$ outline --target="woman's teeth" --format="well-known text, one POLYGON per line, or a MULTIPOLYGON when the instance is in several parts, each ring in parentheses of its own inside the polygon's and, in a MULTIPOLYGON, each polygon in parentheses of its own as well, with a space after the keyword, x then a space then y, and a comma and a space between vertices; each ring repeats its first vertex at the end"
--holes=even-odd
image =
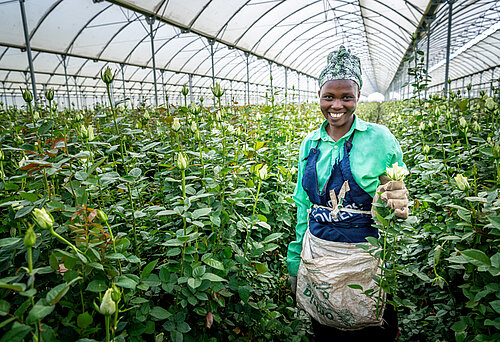
POLYGON ((338 118, 342 116, 344 114, 342 113, 329 113, 332 118, 338 118))

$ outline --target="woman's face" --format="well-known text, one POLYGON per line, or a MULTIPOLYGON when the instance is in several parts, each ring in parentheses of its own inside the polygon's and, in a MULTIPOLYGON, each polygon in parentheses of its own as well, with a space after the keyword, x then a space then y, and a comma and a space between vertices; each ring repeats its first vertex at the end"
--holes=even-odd
POLYGON ((331 129, 336 130, 341 130, 347 132, 351 127, 353 120, 353 114, 356 108, 356 105, 359 99, 360 93, 358 86, 353 80, 332 80, 326 82, 321 88, 318 93, 320 98, 320 108, 331 129))

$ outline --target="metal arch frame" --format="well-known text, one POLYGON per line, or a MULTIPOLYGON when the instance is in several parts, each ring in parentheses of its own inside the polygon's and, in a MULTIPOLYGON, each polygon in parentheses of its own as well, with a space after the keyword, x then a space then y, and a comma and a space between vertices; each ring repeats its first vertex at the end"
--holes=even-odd
POLYGON ((208 0, 208 1, 205 5, 197 14, 188 25, 189 29, 191 30, 192 27, 196 21, 205 10, 212 2, 214 0, 208 0))
POLYGON ((223 36, 226 30, 228 25, 241 10, 249 4, 251 0, 247 0, 238 10, 234 11, 234 12, 226 22, 217 33, 216 36, 217 38, 222 32, 222 34, 221 38, 223 36))
POLYGON ((253 26, 255 26, 257 22, 258 22, 265 16, 270 12, 282 4, 279 1, 276 5, 272 6, 260 16, 257 20, 253 21, 253 23, 247 27, 247 29, 234 41, 234 45, 237 46, 239 42, 253 26))
MULTIPOLYGON (((299 35, 294 38, 294 40, 304 35, 309 32, 312 28, 310 30, 304 31, 299 35)), ((332 29, 330 28, 327 29, 319 33, 321 35, 325 33, 330 30, 332 29)), ((281 61, 284 65, 288 59, 292 57, 290 56, 281 61)), ((302 48, 306 43, 307 45, 308 41, 306 39, 305 42, 298 47, 302 48)), ((276 58, 280 56, 283 53, 284 49, 283 51, 279 53, 274 57, 276 58)), ((364 34, 366 38, 366 33, 361 30, 360 31, 359 35, 364 34)), ((372 28, 375 30, 382 33, 379 29, 375 28, 372 28)), ((308 65, 307 65, 303 68, 307 70, 308 65)), ((313 27, 316 28, 320 25, 313 27)), ((306 20, 308 20, 313 17, 311 17, 306 20)), ((389 40, 387 41, 391 41, 393 40, 389 40)), ((395 33, 394 31, 391 32, 395 33)), ((367 44, 368 46, 368 41, 367 44)))
MULTIPOLYGON (((317 48, 319 50, 324 49, 327 45, 331 45, 333 41, 330 41, 326 42, 317 48)), ((309 65, 310 64, 317 64, 318 63, 312 60, 311 61, 310 63, 305 65, 304 69, 308 70, 307 69, 307 68, 309 65)), ((300 48, 309 43, 312 44, 318 44, 316 43, 311 43, 308 41, 306 39, 304 43, 300 45, 300 48)), ((316 51, 312 51, 310 54, 302 58, 305 59, 310 59, 310 56, 316 51)), ((327 32, 329 29, 326 30, 319 33, 321 35, 327 32)), ((291 59, 291 56, 289 56, 283 61, 284 64, 290 57, 291 59)), ((319 56, 315 58, 317 59, 322 58, 324 57, 319 56)), ((303 51, 307 51, 310 49, 304 48, 303 51)), ((302 34, 298 36, 299 38, 302 34)), ((295 59, 298 60, 298 59, 299 58, 295 59)))
MULTIPOLYGON (((264 56, 258 55, 241 47, 237 47, 236 44, 229 42, 223 40, 215 36, 207 34, 203 32, 196 30, 191 30, 191 32, 205 38, 213 39, 218 42, 227 46, 232 46, 244 52, 247 52, 255 56, 266 60, 270 60, 269 58, 264 56)), ((153 14, 145 10, 135 7, 128 3, 126 3, 121 0, 105 0, 108 2, 127 9, 140 14, 147 15, 151 15, 153 14)), ((176 22, 163 17, 157 17, 157 20, 168 24, 171 26, 184 30, 189 30, 189 28, 183 25, 176 22)), ((282 64, 274 60, 271 61, 277 64, 282 64)), ((289 67, 290 70, 297 71, 293 68, 289 67)), ((312 75, 308 75, 312 77, 312 75)))
POLYGON ((63 2, 63 0, 57 0, 57 2, 53 3, 51 7, 43 14, 35 27, 30 34, 30 40, 32 39, 34 35, 38 30, 45 20, 54 10, 57 6, 63 2))

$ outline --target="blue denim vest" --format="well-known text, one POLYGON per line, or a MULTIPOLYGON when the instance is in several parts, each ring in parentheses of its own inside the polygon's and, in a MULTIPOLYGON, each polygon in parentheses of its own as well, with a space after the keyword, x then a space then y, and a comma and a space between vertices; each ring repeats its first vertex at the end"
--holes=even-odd
POLYGON ((320 151, 318 148, 321 139, 318 140, 318 144, 310 150, 304 172, 302 181, 302 185, 312 203, 319 207, 313 206, 309 213, 309 229, 313 235, 324 240, 342 242, 355 243, 366 242, 365 238, 369 236, 378 237, 378 229, 372 227, 373 221, 370 214, 355 213, 340 211, 337 216, 331 214, 332 202, 330 198, 331 189, 338 195, 345 181, 348 182, 350 190, 346 192, 345 197, 341 204, 345 208, 367 211, 371 210, 372 197, 357 184, 353 177, 351 170, 349 155, 352 148, 353 132, 349 139, 344 143, 344 155, 341 161, 337 160, 333 166, 328 179, 320 194, 316 166, 320 151))

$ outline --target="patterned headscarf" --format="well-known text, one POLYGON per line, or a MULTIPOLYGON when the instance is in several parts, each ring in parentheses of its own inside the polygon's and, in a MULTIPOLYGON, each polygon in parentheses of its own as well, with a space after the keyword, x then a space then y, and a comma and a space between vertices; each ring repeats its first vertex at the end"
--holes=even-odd
POLYGON ((351 52, 341 45, 339 49, 330 53, 327 58, 327 65, 318 78, 320 89, 323 84, 330 80, 345 79, 351 80, 357 83, 361 90, 362 84, 362 76, 360 61, 358 57, 350 53, 351 52))

